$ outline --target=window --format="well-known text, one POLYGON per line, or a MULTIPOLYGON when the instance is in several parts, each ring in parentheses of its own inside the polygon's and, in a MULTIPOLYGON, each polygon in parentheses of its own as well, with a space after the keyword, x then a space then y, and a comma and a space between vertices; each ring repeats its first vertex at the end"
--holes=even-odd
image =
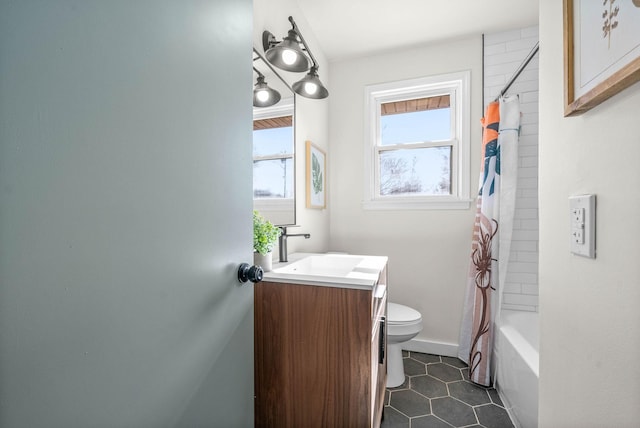
POLYGON ((295 188, 294 187, 294 143, 292 105, 289 109, 285 108, 271 109, 263 114, 254 116, 253 127, 253 176, 254 208, 261 211, 285 210, 293 206, 295 188))
POLYGON ((463 209, 469 208, 469 138, 469 72, 463 72, 412 80, 367 86, 365 90, 366 119, 367 125, 365 140, 365 195, 364 208, 369 209, 463 209))

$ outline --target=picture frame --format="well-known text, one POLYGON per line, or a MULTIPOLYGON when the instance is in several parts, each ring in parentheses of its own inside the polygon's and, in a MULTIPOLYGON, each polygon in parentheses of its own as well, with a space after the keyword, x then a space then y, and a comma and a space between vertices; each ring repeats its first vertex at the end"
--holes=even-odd
POLYGON ((306 168, 306 208, 322 209, 326 208, 326 153, 310 141, 306 141, 306 160, 305 164, 306 168))
POLYGON ((640 0, 606 0, 597 2, 589 0, 563 0, 564 42, 564 62, 565 90, 564 117, 580 115, 620 92, 640 80, 640 0))

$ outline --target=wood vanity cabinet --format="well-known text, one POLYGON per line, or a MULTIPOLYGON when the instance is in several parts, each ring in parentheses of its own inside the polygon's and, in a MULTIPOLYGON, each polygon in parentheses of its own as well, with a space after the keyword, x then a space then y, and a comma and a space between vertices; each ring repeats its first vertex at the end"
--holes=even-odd
POLYGON ((311 285, 275 282, 263 282, 255 284, 255 427, 330 427, 380 427, 384 403, 386 376, 386 294, 387 274, 385 268, 379 276, 378 283, 371 289, 346 288, 326 285, 311 285))

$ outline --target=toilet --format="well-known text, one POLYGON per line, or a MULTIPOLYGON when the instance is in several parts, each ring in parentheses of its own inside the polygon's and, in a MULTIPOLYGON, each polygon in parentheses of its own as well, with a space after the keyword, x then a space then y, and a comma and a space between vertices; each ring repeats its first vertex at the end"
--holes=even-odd
POLYGON ((410 307, 395 303, 389 302, 387 308, 387 351, 388 355, 387 364, 387 378, 386 387, 396 387, 404 383, 405 378, 402 354, 402 344, 414 338, 422 329, 422 318, 420 312, 410 307))

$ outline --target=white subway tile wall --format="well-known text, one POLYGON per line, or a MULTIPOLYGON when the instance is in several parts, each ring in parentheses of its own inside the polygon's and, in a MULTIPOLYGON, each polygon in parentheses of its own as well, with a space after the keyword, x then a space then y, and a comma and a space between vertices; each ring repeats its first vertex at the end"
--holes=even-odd
MULTIPOLYGON (((538 199, 538 55, 536 55, 506 94, 519 94, 522 114, 519 153, 518 185, 512 244, 503 300, 502 308, 538 312, 538 238, 539 234, 538 199)), ((517 30, 485 35, 484 40, 484 106, 496 99, 502 89, 529 53, 538 40, 538 26, 517 30)))

